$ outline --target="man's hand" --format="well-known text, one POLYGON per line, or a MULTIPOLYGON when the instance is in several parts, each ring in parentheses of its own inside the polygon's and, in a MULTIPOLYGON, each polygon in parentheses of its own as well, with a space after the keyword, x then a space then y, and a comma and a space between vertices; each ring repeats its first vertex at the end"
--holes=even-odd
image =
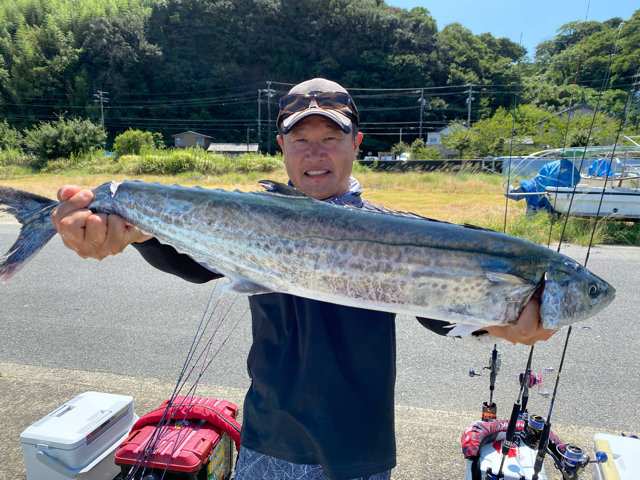
POLYGON ((144 234, 136 227, 129 225, 120 217, 115 215, 97 214, 87 208, 93 199, 93 194, 90 190, 82 189, 77 186, 63 186, 58 190, 57 197, 61 203, 52 213, 52 219, 56 229, 60 235, 64 244, 84 258, 95 258, 100 260, 110 255, 120 253, 128 245, 135 242, 142 242, 153 237, 144 234))
POLYGON ((491 336, 505 339, 513 343, 519 343, 527 345, 531 345, 540 340, 548 340, 557 330, 543 329, 540 320, 540 300, 534 296, 528 303, 523 310, 519 318, 517 323, 501 326, 488 327, 484 328, 491 336))

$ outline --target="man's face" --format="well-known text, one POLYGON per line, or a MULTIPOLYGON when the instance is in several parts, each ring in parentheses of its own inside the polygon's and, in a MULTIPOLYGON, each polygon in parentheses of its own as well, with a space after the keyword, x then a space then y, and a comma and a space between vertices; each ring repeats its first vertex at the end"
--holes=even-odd
POLYGON ((354 138, 352 133, 344 133, 334 122, 327 118, 319 115, 311 115, 297 123, 289 133, 278 137, 278 141, 284 154, 284 163, 290 180, 297 189, 314 198, 321 200, 338 195, 342 195, 348 192, 349 178, 358 149, 363 137, 359 131, 354 138))

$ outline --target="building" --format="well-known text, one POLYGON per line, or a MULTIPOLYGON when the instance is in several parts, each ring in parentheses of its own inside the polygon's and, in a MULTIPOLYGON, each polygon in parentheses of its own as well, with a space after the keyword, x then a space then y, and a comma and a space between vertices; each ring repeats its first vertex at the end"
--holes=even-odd
POLYGON ((191 131, 188 131, 173 135, 174 139, 174 148, 193 148, 198 147, 203 149, 207 149, 211 143, 212 137, 199 133, 191 131))
POLYGON ((221 154, 229 156, 235 156, 247 153, 258 153, 258 143, 242 143, 238 144, 228 143, 210 143, 207 148, 207 152, 221 154))
MULTIPOLYGON (((427 137, 426 146, 429 147, 435 146, 440 148, 440 153, 443 159, 450 159, 459 157, 459 152, 455 150, 448 149, 442 142, 442 137, 446 137, 453 131, 450 126, 446 126, 431 132, 427 132, 427 137)), ((464 125, 458 124, 454 127, 457 129, 468 130, 468 128, 464 125)))
POLYGON ((607 116, 612 119, 616 119, 615 116, 601 109, 597 109, 594 107, 584 102, 559 112, 555 114, 548 118, 542 120, 538 122, 538 126, 539 126, 553 118, 558 117, 564 117, 569 116, 569 118, 586 115, 593 115, 596 111, 599 113, 603 113, 607 116))

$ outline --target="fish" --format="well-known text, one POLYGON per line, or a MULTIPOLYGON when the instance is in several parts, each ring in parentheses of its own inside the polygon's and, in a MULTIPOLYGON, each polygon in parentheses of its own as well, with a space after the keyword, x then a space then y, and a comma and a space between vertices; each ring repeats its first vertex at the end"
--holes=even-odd
MULTIPOLYGON (((572 259, 541 245, 491 230, 426 219, 415 215, 377 212, 316 200, 286 184, 265 180, 260 182, 264 190, 247 192, 130 181, 105 183, 93 190, 94 198, 89 207, 94 212, 120 215, 124 220, 226 277, 225 291, 249 295, 279 292, 349 306, 446 321, 454 325, 449 335, 455 336, 486 327, 516 322, 524 307, 534 294, 539 296, 541 321, 544 328, 556 329, 594 316, 614 300, 615 288, 572 259)), ((6 281, 20 270, 56 233, 51 214, 59 202, 11 187, 0 186, 0 210, 13 215, 22 224, 18 240, 0 260, 0 280, 6 281)))

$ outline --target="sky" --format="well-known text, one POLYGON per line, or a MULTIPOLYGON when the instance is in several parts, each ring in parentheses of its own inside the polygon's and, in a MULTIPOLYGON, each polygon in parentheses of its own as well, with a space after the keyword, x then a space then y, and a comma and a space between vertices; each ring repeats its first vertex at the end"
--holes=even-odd
POLYGON ((640 0, 466 0, 384 0, 387 5, 404 8, 408 10, 416 6, 427 8, 436 21, 439 31, 447 24, 456 22, 476 34, 488 32, 497 38, 506 37, 517 43, 521 42, 531 56, 535 53, 535 46, 544 41, 555 37, 557 29, 566 23, 576 20, 589 20, 602 21, 615 17, 629 19, 636 9, 640 9, 640 0))

